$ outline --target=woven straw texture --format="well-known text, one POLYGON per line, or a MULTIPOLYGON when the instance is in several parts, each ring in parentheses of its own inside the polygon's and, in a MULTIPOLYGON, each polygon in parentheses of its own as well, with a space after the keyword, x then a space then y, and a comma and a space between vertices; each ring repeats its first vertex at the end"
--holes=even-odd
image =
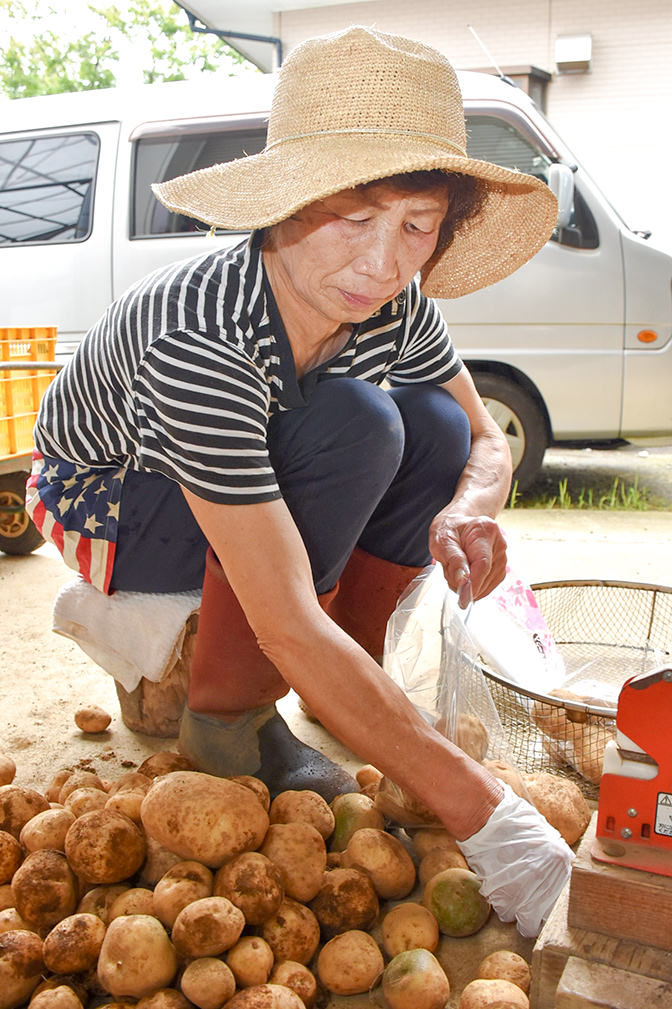
POLYGON ((481 213, 462 227, 449 248, 429 265, 423 277, 423 290, 429 296, 456 297, 495 283, 529 260, 546 242, 555 224, 558 203, 544 181, 466 156, 465 120, 459 84, 451 64, 437 51, 422 43, 356 26, 332 35, 311 39, 295 48, 281 68, 271 110, 266 148, 260 154, 203 169, 151 187, 159 201, 172 211, 188 215, 214 227, 254 230, 277 223, 312 202, 357 185, 399 173, 436 168, 474 176, 487 182, 488 194, 481 213))

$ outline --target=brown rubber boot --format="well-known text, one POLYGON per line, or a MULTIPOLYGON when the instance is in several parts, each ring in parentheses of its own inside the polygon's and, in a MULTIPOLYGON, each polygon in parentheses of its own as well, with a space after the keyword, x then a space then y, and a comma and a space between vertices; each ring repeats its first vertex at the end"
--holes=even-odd
POLYGON ((387 623, 397 604, 398 599, 413 579, 426 568, 400 565, 377 557, 355 547, 339 580, 339 591, 327 608, 327 612, 336 623, 378 661, 382 660, 387 623))
POLYGON ((329 801, 338 793, 359 790, 356 781, 340 767, 295 737, 276 709, 274 702, 288 692, 289 687, 276 668, 259 648, 256 639, 213 551, 209 549, 206 558, 206 569, 195 649, 191 669, 188 699, 181 721, 179 747, 197 769, 218 776, 248 774, 261 778, 269 788, 272 797, 285 790, 312 789, 329 801))

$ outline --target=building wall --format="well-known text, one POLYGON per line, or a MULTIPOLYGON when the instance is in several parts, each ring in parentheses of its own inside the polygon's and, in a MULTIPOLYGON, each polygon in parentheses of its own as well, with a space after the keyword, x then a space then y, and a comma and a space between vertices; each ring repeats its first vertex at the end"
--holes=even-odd
POLYGON ((489 61, 468 25, 472 26, 498 67, 533 65, 554 75, 547 87, 547 115, 630 227, 653 232, 655 240, 672 249, 672 198, 668 181, 672 156, 672 13, 667 0, 640 0, 636 4, 622 0, 512 0, 504 6, 499 0, 474 0, 467 5, 444 0, 377 0, 366 2, 276 13, 276 33, 282 38, 285 53, 306 37, 333 31, 357 23, 421 39, 443 50, 457 69, 484 69, 489 61), (588 73, 558 73, 555 63, 555 40, 558 35, 592 35, 592 63, 588 73))

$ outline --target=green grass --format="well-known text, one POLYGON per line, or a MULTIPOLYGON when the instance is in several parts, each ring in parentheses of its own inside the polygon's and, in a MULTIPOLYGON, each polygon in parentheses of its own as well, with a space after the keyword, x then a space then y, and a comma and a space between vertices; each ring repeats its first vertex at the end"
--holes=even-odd
POLYGON ((508 503, 508 508, 562 509, 640 511, 654 510, 667 506, 644 487, 640 487, 637 478, 630 484, 617 477, 604 489, 580 487, 575 490, 569 490, 567 478, 559 480, 556 489, 541 492, 534 489, 524 494, 519 492, 517 482, 513 484, 508 503))

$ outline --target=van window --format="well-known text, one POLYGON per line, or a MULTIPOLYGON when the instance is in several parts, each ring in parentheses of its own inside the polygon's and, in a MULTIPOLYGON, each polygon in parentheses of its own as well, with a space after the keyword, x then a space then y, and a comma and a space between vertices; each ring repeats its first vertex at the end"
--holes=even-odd
POLYGON ((60 243, 84 241, 90 235, 92 223, 91 207, 99 152, 99 138, 93 132, 75 134, 51 135, 46 137, 0 141, 0 245, 23 243, 60 243))
MULTIPOLYGON (((548 172, 552 160, 534 145, 531 140, 524 136, 510 123, 504 119, 492 116, 470 115, 467 120, 467 150, 470 157, 492 162, 506 168, 519 170, 548 182, 548 172)), ((599 240, 596 222, 579 190, 575 188, 574 205, 571 220, 567 227, 553 233, 551 239, 562 244, 578 248, 591 249, 599 247, 599 240)))
POLYGON ((183 215, 171 213, 158 202, 151 191, 151 183, 165 181, 186 173, 260 152, 266 143, 266 125, 252 129, 227 129, 221 126, 218 130, 198 133, 187 132, 168 136, 150 136, 137 140, 135 147, 133 192, 134 196, 131 217, 131 237, 139 238, 152 236, 204 232, 205 225, 183 215))

